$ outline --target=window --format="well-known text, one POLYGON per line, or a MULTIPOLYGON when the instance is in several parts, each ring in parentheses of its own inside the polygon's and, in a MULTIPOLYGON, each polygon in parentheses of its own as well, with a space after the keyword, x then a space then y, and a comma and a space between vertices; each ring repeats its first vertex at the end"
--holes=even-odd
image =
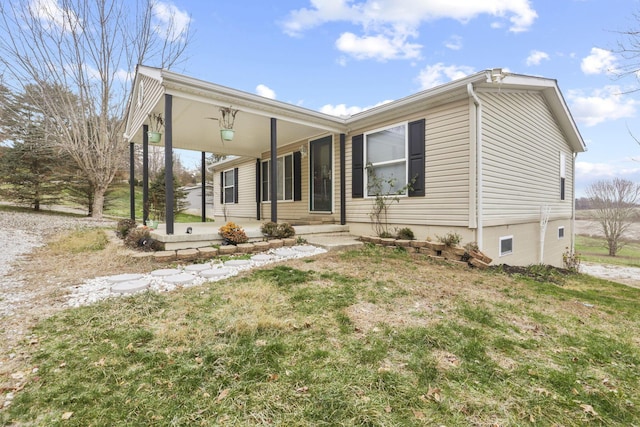
POLYGON ((563 239, 565 234, 565 230, 564 226, 560 226, 559 228, 558 226, 558 239, 563 239))
POLYGON ((499 248, 499 253, 501 257, 507 255, 512 254, 513 252, 513 236, 506 236, 504 237, 500 237, 499 248))
POLYGON ((565 191, 566 169, 566 154, 561 152, 560 155, 560 200, 565 200, 565 191))
POLYGON ((367 168, 367 172, 365 176, 366 182, 367 196, 372 196, 378 194, 395 194, 407 186, 407 123, 402 124, 365 134, 365 164, 367 168))
POLYGON ((237 169, 232 169, 223 172, 222 174, 223 180, 222 184, 223 192, 223 203, 226 204, 235 203, 236 185, 236 177, 237 169))
MULTIPOLYGON (((293 153, 277 158, 277 195, 276 200, 283 201, 294 201, 294 158, 293 153)), ((270 201, 270 160, 262 161, 262 176, 261 180, 262 184, 262 201, 270 201)))

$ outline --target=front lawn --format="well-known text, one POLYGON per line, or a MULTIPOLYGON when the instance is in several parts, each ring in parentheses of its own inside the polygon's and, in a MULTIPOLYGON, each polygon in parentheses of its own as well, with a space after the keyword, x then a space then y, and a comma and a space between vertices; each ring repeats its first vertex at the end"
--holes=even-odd
POLYGON ((28 383, 0 415, 0 423, 21 425, 60 426, 247 426, 268 425, 291 426, 492 426, 573 426, 592 425, 627 426, 640 424, 640 290, 581 275, 564 276, 556 284, 537 282, 523 275, 511 277, 496 270, 480 271, 432 261, 420 255, 368 246, 362 249, 273 265, 226 280, 164 294, 149 293, 105 301, 89 307, 67 310, 37 325, 28 351, 33 352, 28 383))

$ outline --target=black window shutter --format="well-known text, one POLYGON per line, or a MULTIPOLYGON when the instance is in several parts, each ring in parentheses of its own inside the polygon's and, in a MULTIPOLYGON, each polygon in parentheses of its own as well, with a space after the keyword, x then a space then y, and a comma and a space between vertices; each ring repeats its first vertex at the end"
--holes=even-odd
POLYGON ((565 199, 565 178, 563 177, 561 178, 560 179, 560 200, 564 201, 565 199))
POLYGON ((234 203, 238 203, 239 188, 238 181, 239 181, 238 176, 238 168, 234 168, 234 203))
POLYGON ((409 178, 411 185, 408 195, 411 197, 425 196, 425 119, 420 120, 409 123, 409 178))
POLYGON ((301 170, 301 152, 298 151, 293 153, 293 174, 294 174, 293 178, 294 192, 294 201, 298 201, 302 200, 302 191, 301 180, 302 182, 301 175, 302 175, 301 170))
POLYGON ((364 138, 363 134, 352 136, 352 198, 363 198, 364 196, 364 143, 364 138))
POLYGON ((224 204, 224 172, 220 172, 220 204, 224 204))

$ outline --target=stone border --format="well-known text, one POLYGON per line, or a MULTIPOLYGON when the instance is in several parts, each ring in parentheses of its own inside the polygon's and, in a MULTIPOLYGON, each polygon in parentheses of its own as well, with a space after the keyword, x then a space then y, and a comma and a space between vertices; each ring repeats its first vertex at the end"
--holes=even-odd
POLYGON ((390 238, 382 238, 375 236, 360 236, 359 240, 366 243, 370 243, 378 246, 394 248, 395 247, 400 247, 410 253, 417 253, 424 254, 433 259, 440 260, 445 260, 457 264, 484 269, 489 267, 492 259, 485 254, 479 251, 468 251, 464 248, 458 246, 450 247, 442 243, 436 243, 429 241, 409 240, 405 240, 390 238))
POLYGON ((297 238, 288 238, 286 239, 275 239, 235 245, 225 245, 217 247, 212 246, 193 249, 182 249, 152 252, 140 252, 134 251, 132 257, 139 259, 151 258, 156 262, 192 261, 212 259, 223 255, 252 254, 265 252, 271 249, 296 246, 297 238))

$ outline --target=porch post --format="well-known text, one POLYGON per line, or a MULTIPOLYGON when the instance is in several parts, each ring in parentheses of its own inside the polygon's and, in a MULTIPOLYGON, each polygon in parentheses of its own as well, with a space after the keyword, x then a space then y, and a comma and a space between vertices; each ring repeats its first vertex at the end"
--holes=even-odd
POLYGON ((143 223, 145 226, 149 218, 149 158, 148 131, 148 125, 144 124, 143 127, 143 178, 143 223))
POLYGON ((346 149, 345 134, 341 132, 339 142, 339 151, 340 160, 339 158, 340 178, 340 224, 345 226, 346 222, 346 180, 345 176, 346 168, 345 163, 346 149))
POLYGON ((165 94, 165 163, 165 210, 166 232, 168 236, 174 234, 174 214, 173 210, 174 204, 173 172, 172 168, 173 164, 172 153, 173 155, 172 143, 172 95, 168 94, 165 94))
POLYGON ((257 157, 256 162, 255 177, 256 195, 256 219, 261 221, 261 182, 262 184, 261 177, 261 159, 257 157))
POLYGON ((270 151, 270 184, 271 206, 271 221, 277 224, 277 152, 277 119, 271 117, 271 122, 270 151))
POLYGON ((130 164, 130 179, 129 177, 130 183, 130 218, 135 221, 135 162, 134 157, 135 149, 134 144, 132 141, 130 144, 129 156, 130 164))
POLYGON ((201 206, 201 218, 202 222, 207 222, 206 211, 206 152, 201 152, 201 199, 202 197, 201 206))

